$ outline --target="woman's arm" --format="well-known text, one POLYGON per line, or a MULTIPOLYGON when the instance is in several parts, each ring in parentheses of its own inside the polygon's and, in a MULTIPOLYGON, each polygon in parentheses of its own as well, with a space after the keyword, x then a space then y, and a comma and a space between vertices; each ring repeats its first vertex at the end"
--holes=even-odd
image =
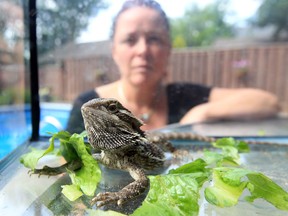
POLYGON ((270 117, 277 114, 279 112, 280 108, 277 97, 269 92, 262 90, 250 88, 237 89, 217 88, 213 88, 211 91, 208 102, 197 106, 193 108, 181 119, 180 123, 193 123, 197 122, 210 121, 222 119, 253 119, 270 117))

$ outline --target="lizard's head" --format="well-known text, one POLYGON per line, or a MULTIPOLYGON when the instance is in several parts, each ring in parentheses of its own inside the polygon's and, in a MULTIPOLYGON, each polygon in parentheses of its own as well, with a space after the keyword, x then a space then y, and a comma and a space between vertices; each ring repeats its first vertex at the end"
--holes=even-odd
POLYGON ((81 110, 84 121, 85 128, 87 132, 89 141, 91 145, 97 148, 104 149, 112 149, 117 148, 123 146, 127 138, 133 140, 133 137, 137 136, 138 137, 144 135, 144 132, 139 128, 143 125, 142 121, 137 118, 117 100, 108 98, 98 98, 89 101, 82 106, 81 110))

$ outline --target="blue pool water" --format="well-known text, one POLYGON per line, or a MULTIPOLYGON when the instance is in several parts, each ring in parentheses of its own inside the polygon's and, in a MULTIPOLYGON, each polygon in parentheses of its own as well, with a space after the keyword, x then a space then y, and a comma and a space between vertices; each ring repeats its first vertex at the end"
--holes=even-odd
MULTIPOLYGON (((29 106, 6 106, 0 108, 0 160, 4 158, 8 154, 14 150, 14 149, 28 140, 31 135, 32 128, 31 125, 31 112, 29 106)), ((71 104, 62 104, 49 103, 45 104, 41 104, 40 128, 39 132, 41 136, 49 136, 48 132, 54 133, 65 129, 68 121, 69 115, 71 108, 71 104)))
POLYGON ((47 132, 52 132, 52 133, 60 131, 65 129, 67 125, 68 120, 71 108, 71 104, 50 104, 46 103, 48 104, 43 104, 41 107, 40 126, 40 130, 39 132, 41 136, 47 136, 47 132))

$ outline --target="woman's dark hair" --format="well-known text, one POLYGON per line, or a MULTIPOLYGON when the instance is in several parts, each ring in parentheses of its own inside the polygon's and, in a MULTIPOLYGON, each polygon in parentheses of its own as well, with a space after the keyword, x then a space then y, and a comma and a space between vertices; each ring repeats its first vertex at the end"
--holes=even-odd
POLYGON ((114 37, 116 27, 118 19, 121 14, 127 10, 131 8, 138 7, 146 7, 154 10, 158 12, 163 19, 165 27, 169 33, 170 31, 170 27, 168 19, 165 12, 164 11, 159 3, 153 0, 127 0, 122 6, 122 7, 118 13, 115 17, 113 21, 110 38, 113 39, 114 37))

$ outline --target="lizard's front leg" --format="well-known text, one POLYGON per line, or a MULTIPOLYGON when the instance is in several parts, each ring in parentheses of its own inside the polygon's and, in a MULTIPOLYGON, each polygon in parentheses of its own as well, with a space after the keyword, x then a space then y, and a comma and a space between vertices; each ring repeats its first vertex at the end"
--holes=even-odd
POLYGON ((118 192, 106 192, 97 194, 96 197, 93 198, 91 203, 92 205, 98 202, 97 207, 100 207, 110 203, 117 202, 118 205, 122 205, 125 202, 136 197, 144 192, 146 188, 148 188, 149 184, 149 180, 146 176, 143 169, 136 166, 132 164, 127 164, 126 170, 129 171, 130 174, 135 181, 129 184, 118 192))

